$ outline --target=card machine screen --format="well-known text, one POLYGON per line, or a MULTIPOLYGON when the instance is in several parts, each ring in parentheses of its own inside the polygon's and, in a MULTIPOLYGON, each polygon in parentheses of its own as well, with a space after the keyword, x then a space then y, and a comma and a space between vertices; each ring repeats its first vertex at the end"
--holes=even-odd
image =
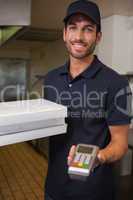
POLYGON ((79 147, 77 151, 79 153, 84 153, 91 154, 93 152, 93 148, 92 147, 80 146, 79 147))

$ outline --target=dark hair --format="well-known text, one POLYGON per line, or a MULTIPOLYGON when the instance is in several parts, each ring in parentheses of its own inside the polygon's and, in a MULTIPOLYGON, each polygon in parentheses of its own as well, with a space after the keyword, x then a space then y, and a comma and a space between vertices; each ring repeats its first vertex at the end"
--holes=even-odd
POLYGON ((96 23, 96 31, 97 33, 101 32, 101 25, 97 25, 96 23))
MULTIPOLYGON (((92 21, 96 26, 96 33, 102 32, 101 31, 101 25, 96 24, 92 21)), ((65 29, 66 29, 69 23, 69 18, 64 24, 65 29)))

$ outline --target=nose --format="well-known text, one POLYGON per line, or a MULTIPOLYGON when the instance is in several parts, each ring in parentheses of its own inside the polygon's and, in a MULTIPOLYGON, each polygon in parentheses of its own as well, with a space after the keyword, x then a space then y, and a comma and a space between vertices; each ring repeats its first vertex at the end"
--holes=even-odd
POLYGON ((75 38, 78 42, 79 41, 83 39, 83 34, 82 30, 77 30, 75 34, 75 38))

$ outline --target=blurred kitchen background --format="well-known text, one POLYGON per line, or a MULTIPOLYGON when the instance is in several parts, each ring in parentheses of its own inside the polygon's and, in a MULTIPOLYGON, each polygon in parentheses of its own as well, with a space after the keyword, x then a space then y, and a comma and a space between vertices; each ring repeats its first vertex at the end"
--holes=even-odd
MULTIPOLYGON (((42 95, 42 91, 41 87, 43 82, 43 77, 49 70, 62 64, 67 58, 67 53, 62 38, 62 32, 63 24, 62 20, 67 6, 73 0, 8 0, 6 1, 0 0, 0 78, 0 101, 9 101, 30 98, 40 98, 42 95)), ((96 50, 97 54, 101 60, 124 76, 128 78, 132 90, 133 92, 133 0, 92 0, 99 5, 102 15, 102 26, 103 38, 100 44, 96 50)), ((127 154, 120 163, 118 163, 117 169, 118 199, 126 200, 133 199, 133 192, 132 194, 133 186, 133 124, 131 124, 129 139, 129 149, 127 154)), ((38 152, 44 156, 47 161, 48 155, 48 138, 36 140, 28 142, 38 152)))

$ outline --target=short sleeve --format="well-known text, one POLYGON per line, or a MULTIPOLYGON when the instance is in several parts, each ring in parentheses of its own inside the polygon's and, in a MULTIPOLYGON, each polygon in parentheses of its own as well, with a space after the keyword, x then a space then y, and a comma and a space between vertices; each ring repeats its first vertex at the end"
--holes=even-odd
POLYGON ((112 86, 109 91, 107 101, 106 120, 108 125, 119 125, 130 124, 131 118, 131 111, 132 103, 131 105, 132 96, 131 89, 130 89, 128 81, 122 77, 123 78, 115 83, 115 85, 113 82, 112 86))

